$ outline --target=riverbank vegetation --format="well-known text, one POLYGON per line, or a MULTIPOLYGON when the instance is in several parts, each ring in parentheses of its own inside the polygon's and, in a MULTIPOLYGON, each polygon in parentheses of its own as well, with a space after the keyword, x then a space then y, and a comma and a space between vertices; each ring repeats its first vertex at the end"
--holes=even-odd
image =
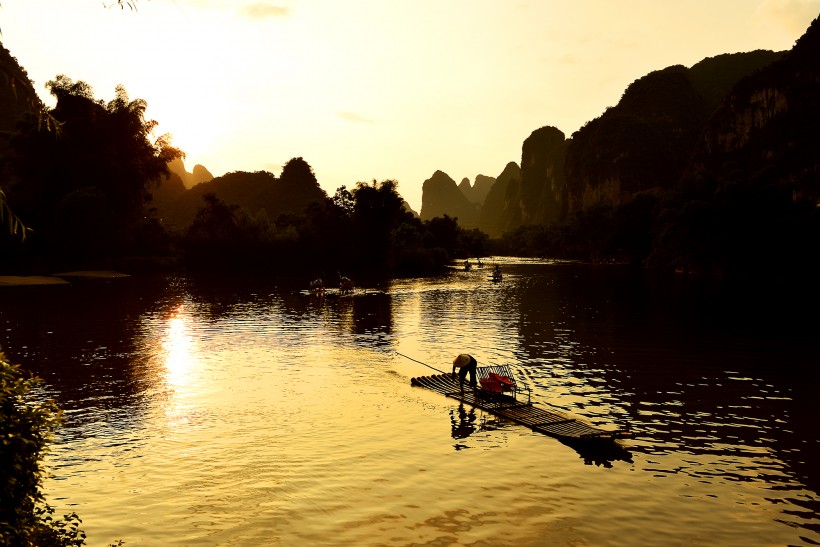
POLYGON ((81 521, 76 512, 56 518, 54 508, 46 503, 42 488, 46 473, 43 462, 44 455, 53 433, 61 419, 61 413, 52 401, 36 396, 38 381, 29 377, 17 366, 10 363, 0 350, 0 450, 0 546, 84 546, 86 536, 80 527, 81 521))
POLYGON ((492 241, 481 230, 460 228, 457 219, 446 215, 422 222, 404 203, 395 180, 358 182, 350 189, 342 185, 331 197, 322 191, 310 165, 302 157, 287 161, 279 178, 270 173, 233 173, 222 177, 239 189, 267 192, 259 207, 238 206, 214 192, 204 193, 187 223, 173 223, 167 198, 168 162, 184 156, 167 137, 152 138, 156 122, 145 119, 146 101, 130 99, 124 88, 118 87, 112 102, 96 100, 89 85, 60 76, 46 85, 58 101, 49 116, 60 121, 60 136, 39 129, 41 116, 32 114, 19 125, 4 159, 5 206, 14 212, 14 228, 0 232, 0 269, 7 274, 44 274, 67 269, 119 269, 132 272, 159 268, 198 271, 255 271, 278 275, 427 275, 439 272, 452 260, 488 254, 564 258, 604 264, 615 263, 734 275, 789 275, 820 271, 820 257, 811 250, 820 236, 820 211, 809 198, 797 196, 768 169, 750 176, 701 176, 666 192, 642 192, 620 206, 599 205, 575 214, 559 224, 522 226, 492 241), (23 238, 17 222, 26 226, 23 238))
MULTIPOLYGON (((167 163, 183 155, 166 136, 151 140, 156 122, 145 119, 146 101, 129 99, 124 87, 117 87, 115 98, 108 103, 95 99, 89 85, 60 76, 46 85, 58 102, 50 114, 61 121, 60 136, 38 130, 39 117, 29 115, 12 138, 4 167, 8 203, 27 228, 25 239, 9 230, 0 235, 3 273, 43 274, 61 269, 116 268, 184 268, 194 270, 259 270, 275 274, 339 272, 351 273, 424 274, 439 272, 452 258, 486 255, 490 238, 476 230, 464 230, 449 216, 423 222, 406 208, 394 180, 359 182, 350 190, 341 186, 332 197, 319 190, 320 196, 305 207, 282 211, 272 218, 265 209, 249 212, 211 193, 204 195, 191 225, 181 226, 164 223, 151 196, 168 177, 167 163)), ((318 190, 318 183, 310 165, 300 157, 287 162, 279 179, 267 173, 270 184, 281 184, 293 195, 307 189, 318 190)))
POLYGON ((750 180, 711 180, 660 194, 641 194, 622 206, 600 205, 574 215, 562 224, 524 226, 505 234, 493 248, 497 254, 575 259, 600 264, 627 264, 736 278, 809 280, 820 271, 820 255, 815 250, 820 237, 820 210, 811 199, 795 198, 792 191, 764 172, 750 180))

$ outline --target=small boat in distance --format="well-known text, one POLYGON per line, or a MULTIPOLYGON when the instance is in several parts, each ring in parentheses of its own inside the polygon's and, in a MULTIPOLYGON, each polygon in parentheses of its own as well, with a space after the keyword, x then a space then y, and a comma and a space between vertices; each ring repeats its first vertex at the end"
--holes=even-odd
POLYGON ((315 296, 324 296, 325 292, 325 286, 323 281, 321 277, 317 277, 317 278, 311 281, 309 285, 310 293, 315 296))
POLYGON ((490 277, 490 279, 494 282, 499 282, 501 281, 503 277, 500 265, 496 264, 490 277))

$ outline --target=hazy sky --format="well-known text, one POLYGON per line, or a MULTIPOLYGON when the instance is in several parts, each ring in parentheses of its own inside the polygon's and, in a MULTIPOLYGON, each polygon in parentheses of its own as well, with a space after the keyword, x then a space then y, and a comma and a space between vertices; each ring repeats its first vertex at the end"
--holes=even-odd
POLYGON ((97 99, 112 100, 116 84, 123 84, 131 97, 147 100, 148 113, 187 155, 186 166, 202 163, 216 176, 234 170, 281 172, 281 164, 300 155, 312 166, 321 185, 331 196, 342 184, 352 189, 358 181, 396 179, 400 192, 418 212, 423 181, 440 169, 457 181, 479 175, 497 176, 509 161, 520 162, 521 143, 534 129, 551 124, 569 135, 618 101, 626 86, 646 73, 675 64, 690 66, 708 56, 759 49, 789 50, 820 11, 820 0, 385 0, 138 0, 138 12, 107 6, 116 0, 0 0, 0 40, 28 72, 43 100, 54 104, 43 85, 59 73, 92 84, 97 99))

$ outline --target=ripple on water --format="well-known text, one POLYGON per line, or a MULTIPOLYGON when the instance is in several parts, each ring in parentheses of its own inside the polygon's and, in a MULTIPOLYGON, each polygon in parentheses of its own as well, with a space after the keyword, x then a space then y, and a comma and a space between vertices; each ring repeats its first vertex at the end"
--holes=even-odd
POLYGON ((34 316, 22 304, 13 310, 24 351, 61 366, 41 371, 66 409, 66 421, 50 459, 56 479, 48 483, 53 499, 81 514, 93 546, 121 539, 132 545, 455 544, 530 545, 680 544, 743 545, 799 544, 820 541, 816 472, 812 469, 818 449, 809 389, 771 370, 757 342, 683 326, 681 317, 640 297, 631 305, 619 280, 567 266, 505 262, 504 282, 488 283, 481 272, 459 272, 433 280, 399 280, 377 295, 320 301, 261 284, 235 283, 230 290, 179 283, 151 291, 126 288, 116 297, 122 308, 90 302, 93 319, 59 315, 66 302, 45 302, 34 316), (410 376, 430 373, 428 368, 395 356, 394 349, 445 370, 457 352, 470 351, 483 363, 510 363, 521 380, 532 386, 534 402, 561 406, 594 423, 628 425, 637 437, 624 443, 632 459, 608 459, 609 467, 579 450, 408 384, 410 376), (42 329, 52 333, 47 347, 25 337, 42 329))

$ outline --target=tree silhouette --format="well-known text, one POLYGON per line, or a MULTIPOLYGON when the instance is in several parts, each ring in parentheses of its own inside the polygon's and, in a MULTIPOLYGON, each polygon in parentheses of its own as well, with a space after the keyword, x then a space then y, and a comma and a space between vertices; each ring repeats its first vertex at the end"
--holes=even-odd
POLYGON ((182 156, 182 152, 172 146, 165 136, 152 141, 151 136, 157 122, 145 119, 146 102, 142 99, 130 100, 123 86, 116 87, 115 99, 106 104, 94 98, 90 85, 61 75, 46 84, 58 101, 52 114, 63 122, 59 140, 38 130, 36 119, 30 119, 12 142, 11 165, 14 176, 9 195, 19 216, 37 232, 37 247, 53 254, 65 254, 97 238, 101 245, 95 246, 100 253, 114 254, 128 252, 146 215, 146 203, 151 188, 167 170, 168 161, 182 156), (81 211, 92 213, 109 212, 92 216, 97 222, 83 222, 81 211), (69 234, 77 238, 72 242, 66 240, 69 234))
POLYGON ((332 199, 333 202, 344 215, 348 217, 352 217, 355 206, 355 199, 352 193, 344 186, 338 188, 332 199))
POLYGON ((373 180, 371 185, 360 181, 353 193, 355 201, 353 212, 353 217, 355 225, 355 233, 359 246, 361 259, 377 269, 386 267, 391 245, 391 231, 398 226, 404 215, 403 200, 396 190, 397 182, 393 180, 386 180, 379 183, 373 180))
POLYGON ((456 218, 452 218, 445 214, 443 217, 435 217, 427 222, 427 230, 428 236, 426 239, 426 246, 431 247, 435 246, 443 248, 449 252, 453 252, 459 248, 459 226, 456 218))

